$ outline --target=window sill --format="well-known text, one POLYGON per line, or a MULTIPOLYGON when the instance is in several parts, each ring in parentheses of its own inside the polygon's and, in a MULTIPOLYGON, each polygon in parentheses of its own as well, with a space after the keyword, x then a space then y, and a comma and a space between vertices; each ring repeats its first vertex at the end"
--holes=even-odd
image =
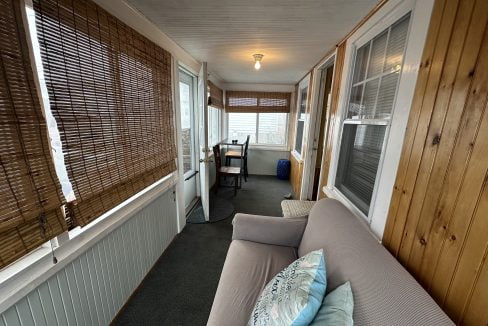
POLYGON ((298 162, 299 163, 301 164, 303 161, 301 155, 297 154, 299 153, 294 150, 291 151, 293 152, 291 152, 293 156, 298 162))
POLYGON ((249 149, 254 150, 273 151, 288 151, 288 147, 285 145, 264 145, 254 144, 250 144, 249 147, 249 149))
POLYGON ((104 214, 99 218, 83 228, 75 228, 69 232, 69 239, 54 249, 54 253, 59 263, 53 264, 50 246, 48 242, 32 252, 0 271, 0 313, 8 309, 19 300, 66 266, 90 247, 125 222, 142 208, 175 185, 177 181, 176 172, 167 176, 104 214))
POLYGON ((370 226, 370 221, 368 217, 353 204, 337 189, 333 187, 324 186, 322 189, 323 193, 329 198, 338 200, 339 201, 350 210, 353 214, 359 221, 361 223, 365 226, 371 235, 381 244, 381 241, 376 234, 373 233, 370 226))

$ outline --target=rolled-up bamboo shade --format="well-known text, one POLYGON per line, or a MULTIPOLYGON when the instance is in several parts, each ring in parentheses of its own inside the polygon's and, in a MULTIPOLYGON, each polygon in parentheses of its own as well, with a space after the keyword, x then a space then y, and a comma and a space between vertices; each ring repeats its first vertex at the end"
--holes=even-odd
POLYGON ((46 124, 41 109, 28 50, 26 35, 21 13, 20 0, 0 0, 0 138, 0 268, 4 267, 62 232, 67 228, 60 208, 64 201, 51 157, 46 124))
POLYGON ((208 105, 220 109, 224 109, 224 106, 223 91, 213 83, 210 81, 208 81, 209 94, 209 98, 208 105))
POLYGON ((226 112, 255 113, 253 112, 262 113, 290 113, 290 105, 291 93, 277 92, 266 92, 244 91, 226 91, 226 99, 225 108, 226 112))
POLYGON ((89 0, 34 0, 37 27, 45 76, 52 112, 58 123, 68 175, 72 183, 76 198, 75 204, 69 205, 70 216, 78 225, 84 225, 176 169, 176 153, 173 122, 171 82, 171 54, 167 52, 89 0))

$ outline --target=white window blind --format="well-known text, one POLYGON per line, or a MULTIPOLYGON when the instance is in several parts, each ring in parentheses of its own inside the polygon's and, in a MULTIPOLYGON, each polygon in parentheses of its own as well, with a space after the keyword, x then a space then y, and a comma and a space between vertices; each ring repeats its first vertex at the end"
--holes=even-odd
POLYGON ((383 149, 383 144, 388 131, 393 109, 399 78, 401 72, 409 23, 410 15, 407 15, 357 49, 355 57, 347 109, 343 123, 341 143, 335 185, 338 190, 367 216, 375 187, 377 173, 383 149))

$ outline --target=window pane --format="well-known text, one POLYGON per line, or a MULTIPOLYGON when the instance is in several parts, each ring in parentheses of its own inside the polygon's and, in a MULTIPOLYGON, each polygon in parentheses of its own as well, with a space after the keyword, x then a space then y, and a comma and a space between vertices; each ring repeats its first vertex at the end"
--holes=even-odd
POLYGON ((381 81, 381 84, 378 96, 378 101, 376 107, 375 118, 380 119, 389 119, 391 115, 394 100, 396 92, 397 85, 399 74, 399 72, 395 72, 390 74, 383 77, 381 81))
POLYGON ((260 113, 258 117, 259 121, 258 139, 258 143, 261 144, 282 145, 286 144, 287 113, 260 113))
POLYGON ((365 214, 368 214, 370 204, 373 192, 375 181, 382 149, 386 126, 374 125, 359 125, 345 124, 344 126, 336 180, 336 187, 355 205, 365 214))
POLYGON ((301 92, 300 102, 299 109, 300 109, 299 114, 299 119, 305 119, 306 109, 307 93, 308 89, 306 86, 301 92))
POLYGON ((372 43, 372 47, 369 64, 367 77, 370 78, 379 75, 383 70, 384 61, 385 55, 385 49, 388 35, 387 30, 373 39, 372 43))
POLYGON ((356 83, 364 80, 365 79, 365 75, 369 53, 370 44, 368 41, 368 43, 364 45, 360 48, 357 51, 354 72, 353 83, 356 83))
POLYGON ((361 118, 360 114, 362 113, 361 106, 361 102, 363 87, 364 84, 360 84, 360 85, 353 87, 351 91, 350 100, 347 118, 352 119, 357 119, 361 118))
POLYGON ((229 113, 228 137, 234 139, 241 139, 247 137, 247 135, 250 135, 250 143, 256 143, 256 131, 257 113, 229 113))
POLYGON ((374 118, 374 114, 376 98, 378 91, 378 87, 379 81, 377 78, 366 83, 363 97, 363 101, 361 107, 362 113, 361 111, 360 115, 362 119, 370 119, 374 118))
POLYGON ((302 143, 303 139, 304 123, 306 123, 302 120, 298 120, 297 123, 296 133, 295 150, 297 152, 301 155, 302 151, 302 143))
POLYGON ((220 110, 211 106, 209 106, 208 119, 209 126, 208 130, 208 138, 209 146, 211 147, 215 145, 220 142, 220 110))
POLYGON ((188 171, 192 170, 192 146, 191 123, 191 107, 190 100, 191 102, 190 91, 190 85, 186 83, 181 82, 179 83, 180 95, 181 121, 182 125, 183 164, 184 168, 184 174, 188 171))
POLYGON ((408 15, 392 27, 390 34, 387 50, 386 62, 384 72, 400 71, 403 59, 403 55, 406 41, 409 23, 409 15, 408 15))

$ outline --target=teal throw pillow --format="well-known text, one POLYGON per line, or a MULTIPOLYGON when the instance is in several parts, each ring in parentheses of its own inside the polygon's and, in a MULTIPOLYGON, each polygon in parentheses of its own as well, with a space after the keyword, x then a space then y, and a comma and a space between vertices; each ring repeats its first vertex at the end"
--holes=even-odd
POLYGON ((350 282, 346 282, 338 287, 327 295, 324 299, 322 305, 310 326, 353 326, 353 308, 354 304, 353 299, 353 294, 351 289, 350 282))
POLYGON ((248 323, 249 326, 286 326, 304 326, 309 325, 314 318, 322 303, 326 288, 326 279, 325 260, 322 249, 311 252, 296 260, 273 278, 265 287, 252 312, 251 317, 248 323))

